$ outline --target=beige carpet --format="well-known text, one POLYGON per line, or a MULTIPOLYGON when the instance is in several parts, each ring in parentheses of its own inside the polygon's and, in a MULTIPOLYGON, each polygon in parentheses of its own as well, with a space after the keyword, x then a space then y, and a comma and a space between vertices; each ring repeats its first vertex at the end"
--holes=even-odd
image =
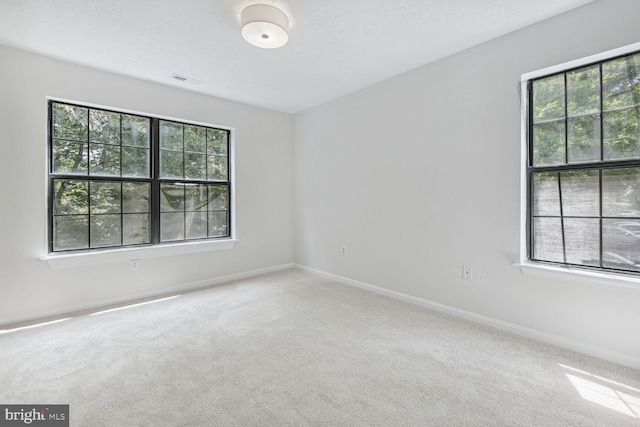
POLYGON ((508 334, 294 270, 288 270, 143 305, 100 314, 79 316, 54 324, 0 334, 0 404, 37 403, 70 404, 71 426, 415 426, 640 426, 640 372, 508 334))

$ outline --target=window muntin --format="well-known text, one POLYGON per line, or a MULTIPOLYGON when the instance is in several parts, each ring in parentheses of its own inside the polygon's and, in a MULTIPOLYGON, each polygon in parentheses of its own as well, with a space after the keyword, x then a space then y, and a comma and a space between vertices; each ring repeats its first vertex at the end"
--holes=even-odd
POLYGON ((529 81, 529 158, 527 172, 529 193, 528 202, 528 252, 530 260, 601 269, 634 272, 640 271, 640 54, 635 53, 529 81))
POLYGON ((229 195, 227 186, 214 184, 195 184, 161 183, 160 188, 160 207, 161 241, 171 241, 212 237, 224 237, 229 235, 229 195))
POLYGON ((54 252, 155 244, 200 239, 230 238, 229 130, 52 101, 49 104, 50 112, 50 202, 49 251, 54 252))
POLYGON ((51 103, 53 148, 52 173, 57 174, 104 176, 143 177, 150 177, 150 119, 143 117, 59 103, 51 103))
POLYGON ((92 181, 78 179, 53 179, 53 251, 130 245, 150 243, 150 184, 145 182, 92 181))
POLYGON ((208 181, 226 181, 228 177, 228 131, 161 120, 160 125, 160 178, 208 181))

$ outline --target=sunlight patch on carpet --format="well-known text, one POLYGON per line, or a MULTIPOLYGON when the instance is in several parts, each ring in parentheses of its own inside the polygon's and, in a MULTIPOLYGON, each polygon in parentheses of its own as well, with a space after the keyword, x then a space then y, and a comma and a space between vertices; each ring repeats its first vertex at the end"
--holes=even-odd
POLYGON ((7 329, 0 330, 0 335, 19 331, 24 330, 36 328, 40 327, 57 323, 63 322, 70 319, 70 317, 68 318, 58 319, 56 320, 40 323, 35 324, 26 326, 7 329))
POLYGON ((177 295, 169 297, 139 303, 127 305, 110 309, 99 311, 89 315, 92 316, 123 310, 133 308, 146 305, 165 301, 173 299, 178 297, 181 295, 177 295))
POLYGON ((637 419, 640 419, 640 389, 584 371, 564 365, 560 364, 558 365, 573 372, 565 375, 582 398, 586 400, 600 405, 637 419))

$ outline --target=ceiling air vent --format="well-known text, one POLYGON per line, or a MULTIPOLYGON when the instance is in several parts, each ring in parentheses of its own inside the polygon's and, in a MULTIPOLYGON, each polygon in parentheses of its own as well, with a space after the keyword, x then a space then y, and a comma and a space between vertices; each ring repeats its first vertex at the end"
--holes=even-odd
POLYGON ((199 85, 203 83, 203 82, 192 78, 177 74, 173 73, 170 77, 174 80, 180 82, 187 83, 195 85, 199 85))

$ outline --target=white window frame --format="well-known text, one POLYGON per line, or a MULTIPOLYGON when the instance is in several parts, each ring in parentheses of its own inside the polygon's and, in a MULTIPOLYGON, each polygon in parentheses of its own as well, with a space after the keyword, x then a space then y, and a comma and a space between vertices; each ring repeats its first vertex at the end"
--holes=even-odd
MULTIPOLYGON (((213 251, 233 249, 238 242, 236 227, 235 161, 235 128, 168 116, 153 114, 153 117, 161 120, 174 121, 195 125, 229 130, 229 165, 230 198, 229 202, 230 216, 230 234, 228 238, 209 240, 183 241, 136 247, 121 247, 109 248, 93 251, 63 252, 50 252, 48 243, 49 237, 49 217, 45 214, 45 236, 43 236, 43 245, 39 259, 45 262, 53 269, 60 269, 92 265, 108 264, 136 260, 140 260, 213 251)), ((54 97, 46 97, 46 105, 51 101, 72 104, 92 108, 114 111, 121 113, 142 116, 149 116, 149 112, 144 112, 101 105, 54 97)), ((49 175, 47 172, 44 187, 44 206, 47 206, 49 197, 48 190, 49 175)), ((44 150, 44 170, 49 170, 49 153, 44 150)))
POLYGON ((583 284, 636 293, 640 293, 640 276, 606 271, 596 271, 574 267, 569 267, 557 265, 549 265, 529 260, 527 244, 527 212, 528 196, 527 192, 528 180, 527 176, 528 148, 528 115, 529 103, 527 85, 530 80, 560 72, 631 53, 640 50, 640 43, 635 43, 630 45, 538 70, 522 74, 520 81, 521 105, 521 155, 520 218, 520 260, 513 265, 519 268, 522 274, 542 279, 583 284))

